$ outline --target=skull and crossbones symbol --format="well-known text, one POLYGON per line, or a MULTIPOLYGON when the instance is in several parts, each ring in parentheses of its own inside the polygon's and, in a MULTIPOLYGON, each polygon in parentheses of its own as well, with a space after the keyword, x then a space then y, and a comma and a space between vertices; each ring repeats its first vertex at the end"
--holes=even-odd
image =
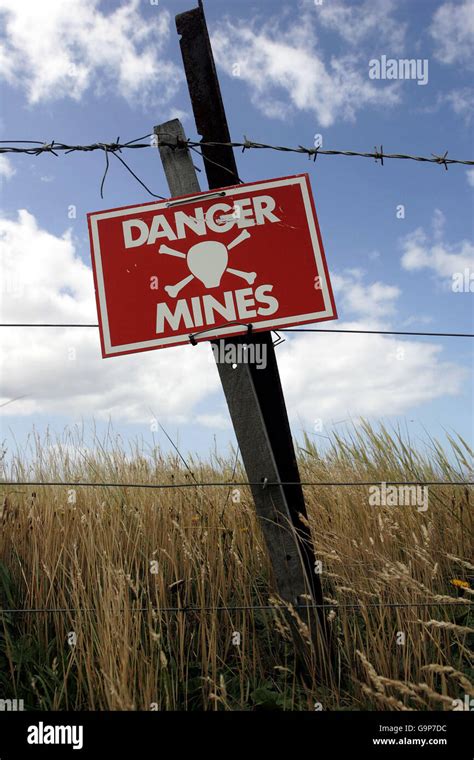
POLYGON ((199 279, 209 289, 218 287, 225 271, 242 278, 249 284, 253 284, 257 276, 256 272, 245 272, 228 266, 228 252, 250 237, 250 233, 244 229, 236 238, 226 245, 217 241, 205 241, 195 244, 185 253, 175 250, 164 244, 160 246, 159 253, 186 259, 187 265, 191 273, 174 285, 168 285, 163 289, 174 299, 184 287, 195 278, 199 279))

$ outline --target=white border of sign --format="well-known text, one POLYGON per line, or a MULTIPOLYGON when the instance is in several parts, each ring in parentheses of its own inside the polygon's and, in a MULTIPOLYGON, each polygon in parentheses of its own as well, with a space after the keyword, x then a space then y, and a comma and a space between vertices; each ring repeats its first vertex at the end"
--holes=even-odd
MULTIPOLYGON (((278 326, 326 320, 336 317, 330 297, 324 264, 313 213, 308 187, 308 174, 247 184, 221 189, 231 196, 252 192, 253 188, 263 190, 295 184, 300 186, 318 273, 321 279, 321 288, 325 307, 324 311, 277 319, 261 320, 252 320, 252 324, 256 330, 278 328, 278 326)), ((168 200, 157 203, 89 214, 90 227, 93 246, 94 259, 105 356, 150 349, 168 345, 189 344, 189 335, 185 334, 146 341, 115 346, 111 345, 104 280, 103 275, 98 227, 98 222, 102 219, 121 217, 142 212, 156 211, 167 207, 168 200)), ((228 335, 240 334, 244 331, 242 325, 234 325, 227 327, 217 327, 214 333, 211 327, 201 339, 206 341, 228 335)))

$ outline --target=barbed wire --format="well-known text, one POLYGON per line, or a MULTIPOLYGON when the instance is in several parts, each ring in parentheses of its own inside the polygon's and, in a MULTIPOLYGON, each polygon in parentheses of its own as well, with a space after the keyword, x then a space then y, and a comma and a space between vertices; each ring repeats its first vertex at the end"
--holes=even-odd
POLYGON ((225 488, 250 487, 260 486, 264 489, 273 486, 294 486, 298 485, 310 487, 363 487, 384 484, 388 486, 438 486, 442 487, 453 486, 459 486, 463 487, 474 486, 474 481, 430 481, 422 479, 410 481, 393 481, 388 480, 354 481, 343 482, 329 481, 269 481, 265 479, 261 481, 220 481, 202 482, 198 481, 166 484, 167 483, 135 483, 113 482, 67 481, 0 481, 0 486, 19 487, 41 486, 50 487, 110 487, 154 489, 196 488, 203 487, 221 487, 225 488))
POLYGON ((136 139, 121 143, 118 137, 114 143, 99 142, 82 145, 67 144, 55 141, 9 140, 0 141, 0 153, 20 153, 37 156, 44 153, 50 153, 56 156, 61 152, 67 153, 74 152, 90 152, 100 150, 106 153, 116 153, 126 149, 140 149, 154 147, 187 148, 218 147, 240 148, 243 152, 254 149, 259 150, 266 149, 281 152, 287 152, 307 155, 314 160, 320 155, 371 158, 382 163, 386 159, 412 160, 420 162, 442 165, 447 169, 448 165, 459 164, 470 166, 474 165, 474 160, 457 159, 448 157, 448 151, 441 155, 433 153, 429 156, 422 156, 403 153, 385 153, 381 144, 380 150, 376 147, 370 152, 348 150, 324 149, 322 147, 288 146, 275 145, 257 142, 249 139, 245 136, 242 142, 231 141, 227 142, 204 141, 176 138, 172 141, 159 140, 153 132, 136 139), (145 144, 139 141, 154 138, 145 144), (16 147, 19 146, 32 145, 37 147, 16 147))
MULTIPOLYGON (((336 333, 359 334, 393 335, 412 336, 439 337, 463 337, 474 338, 474 333, 456 333, 434 332, 410 331, 388 330, 364 330, 329 328, 278 328, 278 333, 282 332, 291 333, 336 333)), ((0 323, 0 327, 29 328, 98 328, 99 324, 85 323, 0 323)))
POLYGON ((152 196, 161 200, 167 200, 164 196, 155 193, 144 183, 119 154, 126 150, 166 147, 173 149, 185 148, 198 154, 206 162, 217 165, 227 170, 203 152, 202 147, 222 147, 239 148, 244 152, 248 150, 269 150, 307 155, 308 159, 315 161, 319 155, 372 158, 383 166, 385 159, 400 159, 442 165, 447 170, 449 165, 458 164, 474 166, 474 160, 448 158, 448 150, 441 155, 421 156, 409 154, 397 153, 392 154, 384 152, 383 145, 378 149, 376 145, 373 152, 367 152, 348 150, 324 149, 320 146, 310 147, 299 145, 295 147, 261 143, 250 140, 244 135, 243 142, 232 142, 198 141, 190 139, 182 139, 173 135, 173 141, 158 139, 156 134, 151 133, 121 144, 119 136, 114 142, 98 142, 81 145, 68 144, 52 140, 51 142, 28 140, 8 140, 0 141, 0 153, 23 154, 37 156, 48 153, 58 157, 60 153, 103 151, 105 158, 105 167, 100 186, 100 194, 102 199, 105 182, 109 169, 109 155, 114 155, 143 188, 152 196), (139 142, 148 138, 150 142, 139 142))
POLYGON ((117 137, 117 141, 108 143, 104 142, 98 142, 86 145, 70 145, 53 140, 50 142, 45 141, 23 140, 4 140, 0 141, 0 153, 15 153, 38 156, 44 153, 50 153, 56 156, 61 152, 67 153, 74 152, 91 152, 99 150, 110 153, 120 152, 124 149, 140 149, 153 147, 152 142, 144 143, 137 142, 152 137, 151 133, 122 144, 117 137), (18 146, 33 145, 38 147, 15 147, 18 146), (6 146, 5 143, 11 143, 6 146))
MULTIPOLYGON (((472 605, 471 601, 465 598, 461 598, 450 602, 434 601, 430 602, 370 603, 365 604, 355 603, 293 604, 291 608, 304 610, 317 609, 328 609, 332 610, 343 609, 365 609, 370 608, 374 609, 393 608, 447 607, 472 605)), ((224 605, 208 606, 156 607, 151 606, 135 608, 131 608, 129 612, 145 612, 149 611, 157 613, 167 612, 172 613, 215 612, 266 610, 276 611, 286 608, 268 604, 269 605, 242 605, 230 606, 224 605)), ((103 612, 103 609, 93 608, 65 608, 0 608, 0 614, 47 613, 65 613, 90 612, 94 613, 103 612)), ((119 612, 127 612, 124 607, 119 612)))

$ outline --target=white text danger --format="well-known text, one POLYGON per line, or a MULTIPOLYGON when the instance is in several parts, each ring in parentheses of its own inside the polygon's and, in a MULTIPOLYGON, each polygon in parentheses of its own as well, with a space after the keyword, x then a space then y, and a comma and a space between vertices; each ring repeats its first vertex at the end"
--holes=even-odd
POLYGON ((225 233, 235 226, 240 229, 264 224, 268 222, 273 223, 281 221, 273 212, 276 204, 274 199, 267 195, 252 197, 233 201, 233 205, 223 202, 214 203, 206 212, 202 207, 193 208, 193 213, 182 211, 174 211, 174 220, 170 215, 156 214, 152 219, 150 225, 141 218, 129 219, 122 222, 124 242, 125 248, 129 248, 153 244, 159 239, 175 240, 186 238, 189 230, 199 236, 204 236, 210 231, 214 233, 225 233))

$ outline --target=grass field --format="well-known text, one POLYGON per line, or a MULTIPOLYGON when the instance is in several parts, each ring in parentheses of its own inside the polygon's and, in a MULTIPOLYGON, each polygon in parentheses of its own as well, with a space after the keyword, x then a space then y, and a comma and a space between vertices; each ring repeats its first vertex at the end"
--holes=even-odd
MULTIPOLYGON (((304 710, 453 709, 453 700, 474 696, 472 684, 472 496, 470 487, 429 486, 429 508, 423 512, 412 506, 370 506, 367 487, 306 487, 305 493, 315 552, 323 564, 322 581, 336 652, 334 680, 323 682, 309 647, 304 666, 295 660, 293 642, 286 611, 271 593, 270 568, 248 488, 232 496, 228 487, 157 490, 122 488, 23 487, 2 485, 0 505, 0 602, 3 610, 48 609, 52 612, 1 612, 0 617, 0 698, 24 699, 25 709, 124 710, 304 710), (259 604, 271 609, 211 610, 206 607, 251 607, 259 604), (184 613, 162 609, 188 606, 202 608, 184 613)), ((462 440, 451 437, 449 453, 432 439, 417 453, 402 433, 364 424, 343 437, 334 436, 323 454, 307 437, 299 453, 302 479, 311 481, 472 480, 472 454, 462 440)), ((55 439, 31 436, 29 452, 4 457, 3 479, 154 483, 192 482, 192 476, 178 455, 166 455, 138 444, 126 449, 116 436, 85 450, 77 430, 55 439)), ((234 459, 213 455, 208 462, 186 462, 198 481, 246 479, 234 459)))

